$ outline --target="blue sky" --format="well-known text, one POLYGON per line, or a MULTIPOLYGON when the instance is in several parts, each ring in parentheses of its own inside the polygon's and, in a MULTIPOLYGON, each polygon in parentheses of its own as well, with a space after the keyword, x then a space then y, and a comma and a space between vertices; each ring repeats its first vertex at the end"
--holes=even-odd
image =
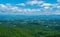
MULTIPOLYGON (((8 3, 14 4, 23 3, 31 0, 0 0, 0 3, 5 3, 3 4, 8 3)), ((58 1, 56 0, 42 0, 47 2, 50 3, 56 3, 58 1)), ((38 1, 39 1, 40 0, 38 0, 38 1)))
POLYGON ((0 0, 0 3, 6 4, 4 3, 16 4, 26 2, 28 0, 0 0))
POLYGON ((30 14, 35 15, 45 15, 58 14, 60 15, 60 0, 0 0, 0 13, 7 14, 17 14, 15 13, 20 14, 25 14, 28 15, 26 14, 30 15, 28 14, 32 15, 30 14))

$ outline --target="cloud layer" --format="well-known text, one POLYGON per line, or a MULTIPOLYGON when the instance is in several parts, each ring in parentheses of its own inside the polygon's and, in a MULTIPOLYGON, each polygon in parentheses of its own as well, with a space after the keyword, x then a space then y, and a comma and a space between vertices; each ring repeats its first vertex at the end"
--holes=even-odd
POLYGON ((24 3, 14 4, 10 4, 8 3, 4 4, 0 4, 0 13, 17 13, 22 14, 26 14, 30 15, 28 14, 37 15, 43 15, 41 14, 45 15, 56 14, 60 14, 60 0, 57 0, 58 3, 53 4, 51 3, 45 3, 47 2, 40 0, 42 1, 35 0, 31 0, 33 1, 28 1, 24 3))

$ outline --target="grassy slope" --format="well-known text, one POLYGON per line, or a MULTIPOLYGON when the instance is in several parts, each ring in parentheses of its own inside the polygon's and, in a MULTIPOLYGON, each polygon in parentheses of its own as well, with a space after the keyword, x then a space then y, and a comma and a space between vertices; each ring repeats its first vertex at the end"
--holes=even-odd
POLYGON ((41 27, 43 26, 34 25, 30 25, 24 24, 26 25, 22 25, 22 27, 12 27, 0 26, 0 37, 60 37, 60 32, 54 31, 47 28, 41 27))

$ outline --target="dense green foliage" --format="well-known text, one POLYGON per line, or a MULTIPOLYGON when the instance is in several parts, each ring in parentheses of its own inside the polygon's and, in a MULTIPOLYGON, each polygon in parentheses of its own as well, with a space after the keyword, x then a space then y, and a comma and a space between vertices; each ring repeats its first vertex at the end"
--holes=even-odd
POLYGON ((0 29, 0 37, 60 37, 60 32, 56 31, 44 26, 31 24, 31 25, 24 23, 19 26, 14 26, 16 25, 12 26, 8 27, 9 26, 2 26, 1 24, 0 29))

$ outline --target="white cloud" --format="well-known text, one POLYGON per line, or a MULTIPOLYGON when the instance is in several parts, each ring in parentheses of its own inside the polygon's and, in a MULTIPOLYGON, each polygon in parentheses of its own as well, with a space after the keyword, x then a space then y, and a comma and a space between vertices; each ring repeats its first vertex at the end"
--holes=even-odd
POLYGON ((0 4, 0 8, 7 8, 4 4, 0 4))
POLYGON ((33 0, 34 1, 29 1, 26 3, 32 5, 37 4, 41 4, 45 2, 43 1, 33 0))
POLYGON ((9 5, 0 4, 1 8, 0 6, 0 13, 29 13, 40 12, 40 9, 30 9, 28 8, 29 9, 25 8, 24 9, 22 8, 18 8, 20 7, 10 5, 8 4, 9 5), (2 11, 4 12, 1 12, 2 11))
POLYGON ((52 14, 60 15, 60 12, 56 12, 52 14))
POLYGON ((52 4, 48 3, 43 3, 42 6, 52 6, 52 4))
POLYGON ((60 3, 60 0, 58 0, 56 1, 60 3))
POLYGON ((20 4, 16 4, 16 5, 21 6, 25 6, 27 4, 21 3, 20 4))
POLYGON ((57 8, 60 8, 60 6, 57 6, 57 8))
POLYGON ((44 9, 50 9, 50 7, 44 7, 44 9))
POLYGON ((3 11, 7 13, 8 12, 12 12, 17 10, 18 8, 11 5, 0 4, 0 12, 3 11))
MULTIPOLYGON (((54 10, 53 8, 59 8, 60 9, 60 5, 56 4, 46 3, 43 1, 31 0, 33 1, 29 1, 25 3, 15 4, 16 5, 8 4, 0 4, 0 12, 1 14, 3 10, 4 13, 16 13, 29 14, 51 14, 52 12, 55 14, 55 12, 53 12, 54 10), (28 7, 26 6, 31 5, 33 5, 31 6, 38 5, 39 7, 42 6, 41 8, 37 8, 37 10, 34 6, 32 10, 32 7, 30 10, 30 6, 27 8, 28 7), (20 7, 21 6, 27 7, 25 8, 21 7, 20 7), (44 11, 46 12, 43 12, 44 11), (18 7, 18 6, 19 6, 19 7, 18 7)), ((58 11, 58 10, 57 9, 57 11, 58 11)), ((58 13, 57 12, 57 14, 58 14, 58 13)), ((60 11, 60 10, 59 10, 59 11, 60 11)))

